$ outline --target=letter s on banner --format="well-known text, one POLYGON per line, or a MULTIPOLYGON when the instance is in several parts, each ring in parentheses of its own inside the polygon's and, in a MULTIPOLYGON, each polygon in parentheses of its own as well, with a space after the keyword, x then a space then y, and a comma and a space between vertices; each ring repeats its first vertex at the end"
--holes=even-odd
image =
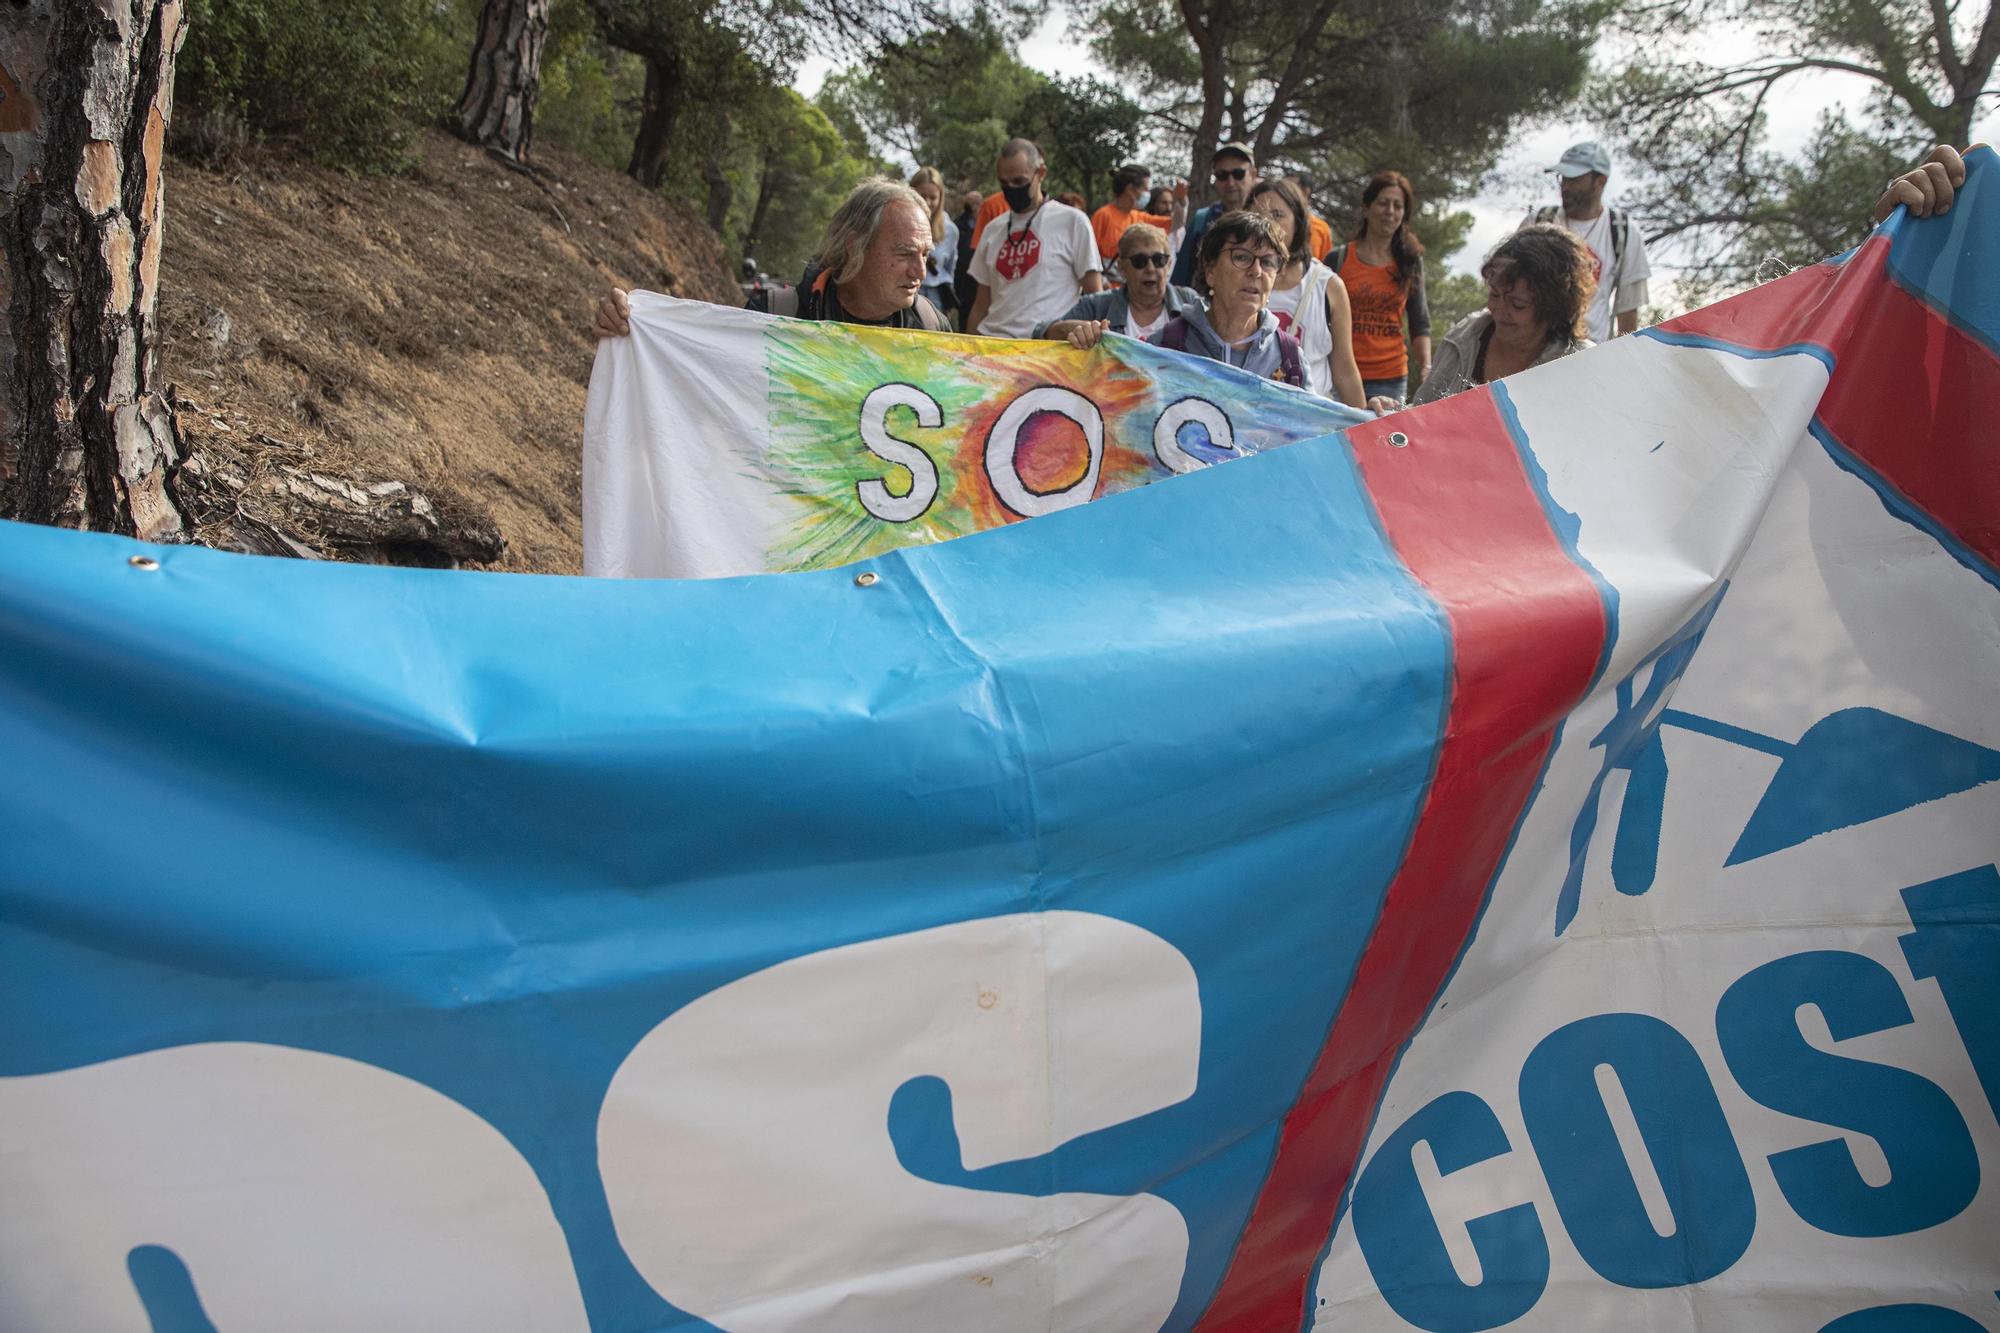
POLYGON ((184 1264, 202 1310, 218 1329, 342 1329, 452 1327, 558 1333, 589 1327, 565 1238, 532 1169, 494 1127, 451 1099, 407 1078, 343 1057, 258 1043, 209 1043, 158 1050, 55 1073, 0 1081, 0 1329, 148 1333, 156 1315, 181 1315, 171 1326, 196 1326, 188 1311, 147 1311, 126 1272, 129 1253, 149 1247, 170 1249, 184 1264))
POLYGON ((1898 1235, 1940 1225, 1970 1206, 1979 1188, 1979 1157, 1968 1127, 1947 1093, 1935 1083, 1909 1070, 1823 1051, 1809 1044, 1798 1025, 1798 1010, 1807 1003, 1819 1008, 1836 1043, 1913 1024, 1913 1014, 1893 973, 1869 957, 1842 951, 1814 951, 1781 958, 1754 969, 1727 989, 1717 1009, 1717 1030, 1725 1060, 1745 1094, 1772 1110, 1868 1136, 1879 1146, 1889 1166, 1889 1180, 1876 1187, 1863 1179, 1845 1139, 1833 1138, 1776 1153, 1769 1160, 1777 1184, 1794 1211, 1811 1226, 1836 1235, 1866 1237, 1898 1235))
POLYGON ((881 520, 898 523, 911 521, 925 513, 939 492, 939 474, 935 463, 921 447, 890 435, 886 423, 890 410, 899 406, 913 409, 918 427, 937 430, 942 424, 942 409, 936 400, 911 384, 891 383, 874 388, 863 401, 860 413, 860 434, 866 449, 888 462, 906 467, 913 477, 910 491, 899 497, 891 494, 881 479, 865 479, 856 484, 857 498, 867 512, 881 520))
POLYGON ((1195 1090, 1200 1038, 1198 981, 1183 954, 1147 930, 1105 916, 1053 911, 977 920, 843 946, 780 963, 701 996, 651 1030, 614 1075, 598 1126, 599 1164, 617 1233, 633 1264, 668 1301, 733 1333, 767 1330, 977 1329, 1156 1330, 1173 1308, 1182 1280, 1188 1233, 1178 1210, 1158 1197, 1069 1193, 1035 1197, 943 1185, 914 1177, 901 1166, 887 1126, 891 1098, 905 1082, 932 1075, 948 1084, 966 1169, 1038 1157, 1077 1137, 1181 1102, 1195 1090))

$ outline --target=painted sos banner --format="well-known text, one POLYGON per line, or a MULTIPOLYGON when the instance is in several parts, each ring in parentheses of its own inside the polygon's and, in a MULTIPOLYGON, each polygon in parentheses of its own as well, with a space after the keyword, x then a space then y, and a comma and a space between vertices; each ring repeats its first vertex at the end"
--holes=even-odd
POLYGON ((848 569, 701 582, 560 579, 311 565, 167 548, 9 526, 0 538, 0 1329, 928 1329, 1963 1329, 2000 1327, 2000 1122, 2000 488, 1989 417, 2000 392, 1994 161, 1983 151, 1949 216, 1890 227, 1848 258, 1478 392, 954 541, 883 551, 848 569))

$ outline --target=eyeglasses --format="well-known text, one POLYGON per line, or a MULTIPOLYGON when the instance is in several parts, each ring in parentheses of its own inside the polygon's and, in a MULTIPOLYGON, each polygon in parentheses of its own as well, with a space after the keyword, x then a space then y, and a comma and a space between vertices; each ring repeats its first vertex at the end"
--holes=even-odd
POLYGON ((1245 179, 1249 173, 1249 168, 1237 168, 1231 169, 1215 168, 1213 172, 1213 178, 1216 182, 1231 181, 1239 181, 1245 179))
POLYGON ((1170 262, 1168 254, 1158 252, 1122 255, 1123 262, 1136 269, 1143 269, 1149 267, 1165 269, 1170 262))
POLYGON ((1279 256, 1266 252, 1258 252, 1238 247, 1230 249, 1226 253, 1231 264, 1237 269, 1246 271, 1250 270, 1253 266, 1268 274, 1275 275, 1282 269, 1286 261, 1279 256))

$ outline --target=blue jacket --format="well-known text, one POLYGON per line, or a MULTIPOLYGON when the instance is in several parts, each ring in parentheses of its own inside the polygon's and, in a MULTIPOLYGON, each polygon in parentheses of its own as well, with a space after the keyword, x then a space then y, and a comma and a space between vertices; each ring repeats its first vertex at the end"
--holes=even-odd
POLYGON ((1220 202, 1199 209, 1189 218, 1184 238, 1170 277, 1171 285, 1183 287, 1192 287, 1201 242, 1209 226, 1224 210, 1220 202))
MULTIPOLYGON (((1128 333, 1129 302, 1126 291, 1121 287, 1083 296, 1062 316, 1036 324, 1031 337, 1038 339, 1048 337, 1047 330, 1055 323, 1068 320, 1108 320, 1111 332, 1128 333)), ((1185 306, 1202 307, 1202 298, 1191 289, 1168 285, 1163 296, 1163 305, 1169 317, 1180 314, 1185 306)))

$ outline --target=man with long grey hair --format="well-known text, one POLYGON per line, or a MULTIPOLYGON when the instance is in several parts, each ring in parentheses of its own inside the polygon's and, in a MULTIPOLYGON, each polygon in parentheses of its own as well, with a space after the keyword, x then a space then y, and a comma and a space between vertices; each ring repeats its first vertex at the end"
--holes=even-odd
MULTIPOLYGON (((942 315, 921 292, 932 242, 928 207, 915 191, 899 182, 875 175, 858 183, 834 211, 815 255, 796 286, 753 295, 751 308, 767 309, 769 313, 874 326, 940 331, 946 328, 942 315)), ((629 332, 629 310, 624 289, 612 288, 599 305, 592 331, 599 337, 622 336, 629 332)))

